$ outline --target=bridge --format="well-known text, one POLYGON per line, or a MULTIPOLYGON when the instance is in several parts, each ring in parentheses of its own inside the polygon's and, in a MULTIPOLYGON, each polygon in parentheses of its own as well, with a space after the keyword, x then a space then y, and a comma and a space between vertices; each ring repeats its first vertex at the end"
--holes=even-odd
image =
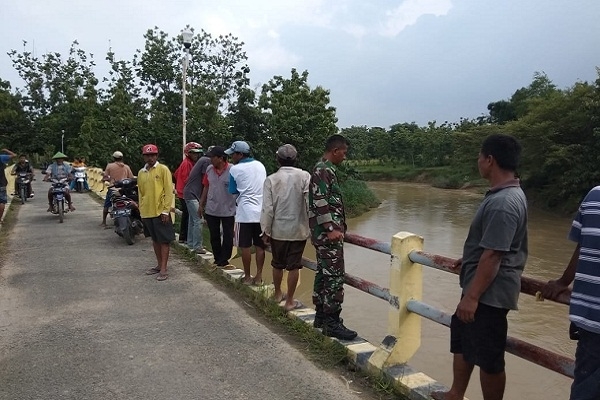
MULTIPOLYGON (((367 238, 354 234, 348 234, 345 239, 349 244, 363 247, 370 250, 391 255, 389 287, 381 287, 356 276, 346 274, 346 284, 383 300, 382 306, 389 309, 388 334, 378 343, 370 343, 360 337, 348 342, 341 342, 347 349, 348 358, 357 368, 376 376, 384 376, 396 386, 408 399, 429 399, 430 391, 446 389, 434 379, 410 367, 410 360, 420 346, 421 328, 421 318, 426 318, 449 327, 450 315, 423 302, 422 283, 423 268, 429 267, 452 273, 459 273, 452 267, 454 259, 422 252, 424 239, 415 234, 407 232, 399 232, 387 243, 367 238)), ((507 351, 565 376, 573 377, 573 360, 518 338, 510 337, 507 344, 507 351)), ((536 296, 539 300, 539 292, 543 283, 527 277, 522 277, 522 292, 527 295, 536 296)), ((311 324, 314 317, 314 311, 310 307, 289 312, 291 316, 311 324)), ((90 183, 93 189, 102 190, 101 171, 96 169, 90 169, 90 183)), ((239 269, 221 271, 224 275, 233 280, 240 279, 244 272, 239 269)), ((304 266, 311 269, 316 269, 315 261, 304 259, 304 266)), ((253 288, 266 296, 270 295, 268 288, 253 288)), ((566 295, 557 301, 564 304, 568 304, 570 296, 566 295)), ((200 259, 199 263, 211 263, 206 259, 200 259)))

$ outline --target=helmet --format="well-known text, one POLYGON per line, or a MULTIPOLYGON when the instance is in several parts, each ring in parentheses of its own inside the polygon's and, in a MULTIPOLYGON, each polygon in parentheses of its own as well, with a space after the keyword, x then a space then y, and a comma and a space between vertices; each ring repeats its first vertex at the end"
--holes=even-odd
POLYGON ((123 153, 119 151, 115 151, 112 155, 113 158, 123 158, 123 153))
POLYGON ((187 157, 188 156, 190 152, 202 152, 202 145, 196 142, 190 142, 186 144, 184 148, 184 153, 187 157))
POLYGON ((142 153, 143 155, 152 154, 158 154, 158 148, 156 145, 152 144, 147 144, 142 147, 142 153))
POLYGON ((67 159, 68 157, 64 154, 62 152, 58 152, 51 158, 54 159, 67 159))

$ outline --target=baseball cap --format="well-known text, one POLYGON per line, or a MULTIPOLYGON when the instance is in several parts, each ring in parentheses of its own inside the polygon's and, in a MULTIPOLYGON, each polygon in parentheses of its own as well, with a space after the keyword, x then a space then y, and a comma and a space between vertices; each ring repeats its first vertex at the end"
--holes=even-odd
POLYGON ((188 150, 189 153, 203 153, 203 149, 199 148, 193 148, 188 150))
POLYGON ((280 159, 285 160, 295 160, 297 156, 297 151, 295 147, 293 145, 289 144, 284 144, 277 150, 276 154, 280 159))
POLYGON ((145 144, 142 149, 142 153, 143 155, 150 154, 158 154, 158 149, 156 145, 152 144, 145 144))
POLYGON ((250 146, 244 141, 236 141, 232 143, 231 147, 225 150, 225 154, 230 155, 234 153, 238 153, 249 154, 250 152, 250 146))
POLYGON ((217 156, 219 157, 223 157, 227 155, 226 152, 225 148, 221 146, 212 146, 212 147, 205 155, 209 157, 217 156))
POLYGON ((115 151, 112 155, 113 158, 123 158, 123 153, 119 151, 115 151))

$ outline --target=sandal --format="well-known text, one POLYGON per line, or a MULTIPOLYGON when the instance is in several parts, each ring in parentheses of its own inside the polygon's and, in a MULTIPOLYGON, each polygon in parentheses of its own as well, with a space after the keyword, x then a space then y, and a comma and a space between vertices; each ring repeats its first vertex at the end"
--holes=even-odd
POLYGON ((168 274, 163 274, 159 273, 159 274, 156 278, 157 281, 164 281, 168 279, 168 274))
POLYGON ((146 271, 146 275, 151 275, 158 274, 160 273, 160 269, 158 266, 156 267, 151 268, 146 271))

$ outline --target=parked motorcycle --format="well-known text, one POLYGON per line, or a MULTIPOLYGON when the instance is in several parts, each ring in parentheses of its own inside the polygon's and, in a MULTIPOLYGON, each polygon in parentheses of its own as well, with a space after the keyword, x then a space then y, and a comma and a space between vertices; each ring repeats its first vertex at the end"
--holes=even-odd
POLYGON ((29 189, 29 185, 32 179, 32 174, 25 172, 18 172, 16 178, 17 190, 16 194, 20 197, 21 204, 24 204, 30 196, 31 194, 29 189))
POLYGON ((87 178, 86 167, 73 167, 74 181, 74 188, 77 192, 81 193, 85 191, 87 186, 86 182, 87 178))
POLYGON ((52 214, 59 214, 59 222, 63 223, 64 218, 64 214, 68 212, 68 207, 65 207, 65 189, 68 184, 67 178, 58 179, 52 178, 51 181, 52 205, 52 214))
POLYGON ((137 202, 139 201, 137 183, 137 179, 133 178, 127 178, 116 182, 111 187, 113 190, 111 197, 112 206, 110 215, 114 222, 114 230, 119 236, 123 237, 128 245, 133 245, 135 235, 143 232, 143 226, 137 202))

